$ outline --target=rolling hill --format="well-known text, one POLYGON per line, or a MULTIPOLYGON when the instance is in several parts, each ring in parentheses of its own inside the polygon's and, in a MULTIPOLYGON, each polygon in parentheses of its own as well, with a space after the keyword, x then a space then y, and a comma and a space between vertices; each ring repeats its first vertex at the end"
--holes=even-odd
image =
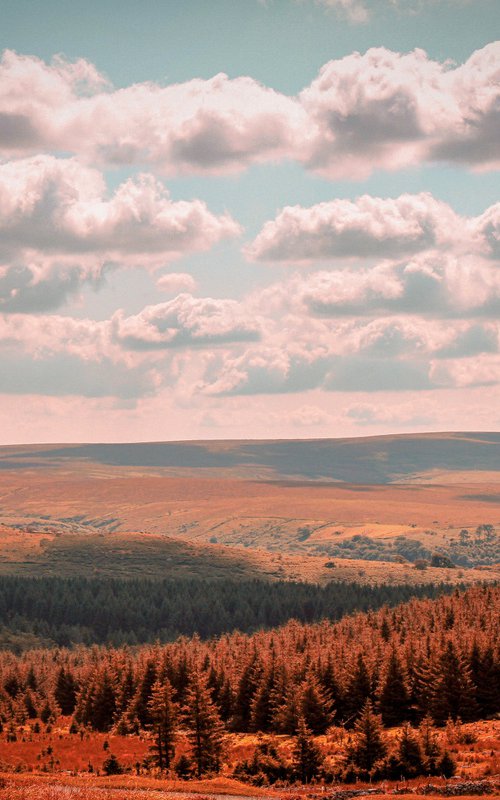
POLYGON ((455 433, 326 440, 9 446, 0 448, 0 573, 83 574, 88 570, 103 574, 199 574, 208 568, 216 576, 232 572, 246 577, 261 576, 267 579, 294 578, 322 581, 334 578, 349 579, 415 581, 408 567, 418 561, 435 563, 437 574, 426 574, 426 580, 451 580, 480 578, 477 567, 498 578, 500 513, 500 434, 455 433), (436 554, 456 564, 461 570, 443 569, 436 554))

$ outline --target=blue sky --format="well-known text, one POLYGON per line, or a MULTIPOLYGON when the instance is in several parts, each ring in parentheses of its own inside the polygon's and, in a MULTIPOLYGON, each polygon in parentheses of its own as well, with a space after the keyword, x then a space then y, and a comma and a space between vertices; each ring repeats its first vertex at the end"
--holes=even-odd
POLYGON ((0 39, 0 225, 0 425, 4 442, 332 436, 471 428, 470 407, 475 407, 474 428, 497 429, 500 386, 498 147, 500 51, 493 34, 500 29, 500 5, 494 0, 228 0, 136 3, 130 0, 91 2, 3 0, 0 39))

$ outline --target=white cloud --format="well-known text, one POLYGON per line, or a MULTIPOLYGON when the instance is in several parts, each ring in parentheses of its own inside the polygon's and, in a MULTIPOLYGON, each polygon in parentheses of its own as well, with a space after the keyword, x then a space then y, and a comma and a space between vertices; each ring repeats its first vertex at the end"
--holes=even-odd
POLYGON ((255 341, 260 338, 261 333, 259 324, 238 301, 227 299, 196 298, 189 294, 182 294, 170 301, 144 308, 139 314, 127 317, 120 311, 113 316, 112 322, 114 339, 124 347, 134 350, 158 350, 175 347, 215 346, 235 342, 255 341))
POLYGON ((109 196, 101 173, 74 160, 42 155, 0 164, 0 311, 44 311, 56 308, 88 282, 97 287, 106 269, 113 265, 155 268, 188 253, 208 249, 224 238, 238 236, 241 227, 227 214, 215 215, 200 200, 172 201, 165 187, 150 175, 142 175, 123 183, 109 196))
POLYGON ((190 292, 196 291, 197 284, 193 276, 188 273, 167 273, 162 275, 157 279, 156 284, 157 287, 161 292, 174 293, 185 291, 190 292))
POLYGON ((306 208, 300 206, 286 207, 273 220, 266 223, 252 244, 246 248, 247 255, 254 260, 305 262, 335 258, 368 258, 379 257, 396 258, 447 244, 455 243, 462 235, 463 223, 459 216, 446 204, 437 200, 428 192, 415 195, 406 194, 394 199, 386 199, 364 195, 353 201, 340 199, 322 203, 306 208))
MULTIPOLYGON (((168 174, 236 172, 254 163, 293 159, 328 177, 361 178, 378 168, 395 169, 403 165, 434 161, 458 162, 480 169, 496 168, 500 165, 499 124, 499 42, 493 42, 474 54, 460 67, 431 60, 422 49, 404 55, 381 47, 328 62, 309 86, 296 97, 288 97, 245 76, 231 79, 225 74, 164 86, 148 82, 113 90, 91 64, 82 60, 71 64, 57 58, 50 66, 36 58, 5 51, 0 67, 0 152, 9 157, 40 152, 71 152, 92 163, 119 166, 136 164, 168 174)), ((366 17, 366 7, 361 0, 323 0, 359 22, 366 17)))

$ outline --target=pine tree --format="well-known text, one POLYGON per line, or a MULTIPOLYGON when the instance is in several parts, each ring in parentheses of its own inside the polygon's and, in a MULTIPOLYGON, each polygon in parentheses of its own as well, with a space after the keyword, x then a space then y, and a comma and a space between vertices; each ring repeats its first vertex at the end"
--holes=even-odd
POLYGON ((192 674, 191 682, 186 692, 186 703, 183 714, 184 720, 188 728, 188 740, 191 746, 192 756, 195 765, 197 777, 209 772, 219 772, 221 765, 221 761, 224 749, 224 727, 211 696, 206 677, 200 670, 195 668, 192 674))
POLYGON ((243 670, 237 687, 234 705, 234 712, 232 728, 237 731, 248 731, 250 728, 251 706, 262 674, 262 668, 256 654, 254 652, 252 659, 243 670))
POLYGON ((409 694, 402 666, 400 661, 394 648, 392 648, 386 667, 384 676, 379 694, 379 706, 383 721, 385 726, 395 726, 408 719, 409 715, 409 694))
POLYGON ((458 655, 453 642, 449 641, 438 661, 438 672, 432 687, 431 712, 436 724, 444 724, 449 717, 456 720, 458 718, 467 721, 477 718, 478 714, 478 708, 475 698, 474 686, 471 679, 469 667, 465 660, 458 655))
POLYGON ((154 743, 151 748, 155 765, 162 771, 170 770, 175 753, 176 719, 177 715, 175 706, 172 699, 172 687, 167 679, 163 684, 157 680, 153 686, 151 697, 148 703, 148 709, 151 720, 151 728, 154 738, 154 743))
POLYGON ((355 725, 355 733, 356 733, 354 745, 349 748, 348 755, 349 760, 360 771, 362 775, 368 775, 373 768, 376 762, 384 758, 386 754, 387 748, 382 735, 382 724, 381 717, 375 714, 371 700, 367 700, 363 708, 360 716, 355 725))
POLYGON ((140 680, 132 705, 132 714, 137 717, 142 727, 146 727, 152 723, 148 707, 148 703, 151 697, 152 688, 156 680, 156 668, 153 660, 148 660, 143 674, 140 680))
POLYGON ((114 722, 116 707, 115 691, 107 669, 105 669, 97 683, 92 699, 91 719, 90 720, 92 726, 96 731, 106 732, 110 730, 114 722))
POLYGON ((403 775, 407 778, 416 777, 424 772, 424 758, 419 740, 409 724, 404 726, 398 741, 397 756, 403 775))
POLYGON ((482 655, 476 643, 474 643, 470 659, 470 664, 471 676, 475 691, 475 698, 481 717, 493 717, 500 709, 500 671, 499 666, 495 659, 492 647, 487 647, 482 655))
POLYGON ((300 698, 300 711, 306 725, 315 735, 323 734, 332 723, 333 719, 333 704, 331 700, 323 690, 318 680, 313 673, 309 673, 301 687, 300 698))
POLYGON ((360 652, 357 659, 351 679, 348 681, 345 693, 346 723, 351 724, 360 714, 371 694, 372 688, 370 675, 365 661, 361 652, 360 652))
POLYGON ((303 717, 301 716, 298 721, 296 739, 293 750, 293 767, 299 779, 302 783, 308 783, 313 779, 317 777, 321 768, 323 762, 323 758, 321 752, 315 743, 311 731, 307 726, 303 717))
POLYGON ((75 709, 78 686, 71 672, 68 671, 62 666, 57 676, 54 694, 55 699, 63 715, 72 715, 75 709))
POLYGON ((430 715, 426 715, 421 722, 419 728, 419 735, 423 758, 424 772, 429 775, 433 775, 437 774, 437 765, 441 755, 441 750, 432 726, 432 719, 430 715))

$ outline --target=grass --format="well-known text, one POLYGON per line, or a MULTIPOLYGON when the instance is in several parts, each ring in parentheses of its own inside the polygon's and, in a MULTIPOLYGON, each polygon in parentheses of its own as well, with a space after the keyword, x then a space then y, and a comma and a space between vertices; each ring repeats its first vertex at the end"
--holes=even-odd
MULTIPOLYGON (((143 759, 149 748, 149 740, 136 736, 124 737, 101 734, 86 735, 82 740, 78 734, 68 734, 67 719, 62 718, 50 734, 33 734, 26 728, 24 734, 19 729, 17 742, 7 742, 5 733, 0 735, 0 799, 19 800, 108 800, 140 800, 144 797, 166 798, 171 791, 183 795, 232 795, 254 797, 300 796, 301 788, 281 789, 258 788, 230 778, 236 762, 251 756, 259 737, 253 734, 232 734, 229 739, 229 751, 223 773, 215 778, 186 782, 151 776, 146 773, 136 774, 135 763, 143 759), (132 771, 122 775, 108 777, 101 775, 103 761, 113 752, 122 765, 132 771), (52 750, 51 758, 37 756, 48 751, 49 745, 52 750), (87 770, 90 761, 93 771, 90 775, 87 770)), ((449 726, 438 731, 439 739, 451 752, 457 763, 457 780, 498 779, 500 768, 500 721, 483 721, 460 726, 449 726)), ((330 759, 337 760, 341 755, 344 747, 340 731, 334 728, 328 736, 317 737, 317 742, 330 759)), ((429 783, 442 784, 443 780, 435 778, 410 780, 408 787, 413 798, 417 789, 429 783)), ((293 740, 287 737, 275 737, 283 756, 290 757, 293 740)), ((177 755, 186 751, 186 742, 179 739, 177 755)), ((398 729, 391 729, 386 735, 392 740, 399 734, 398 729)), ((322 795, 320 786, 309 787, 308 791, 322 795)), ((393 789, 399 783, 391 781, 381 784, 393 789)))

